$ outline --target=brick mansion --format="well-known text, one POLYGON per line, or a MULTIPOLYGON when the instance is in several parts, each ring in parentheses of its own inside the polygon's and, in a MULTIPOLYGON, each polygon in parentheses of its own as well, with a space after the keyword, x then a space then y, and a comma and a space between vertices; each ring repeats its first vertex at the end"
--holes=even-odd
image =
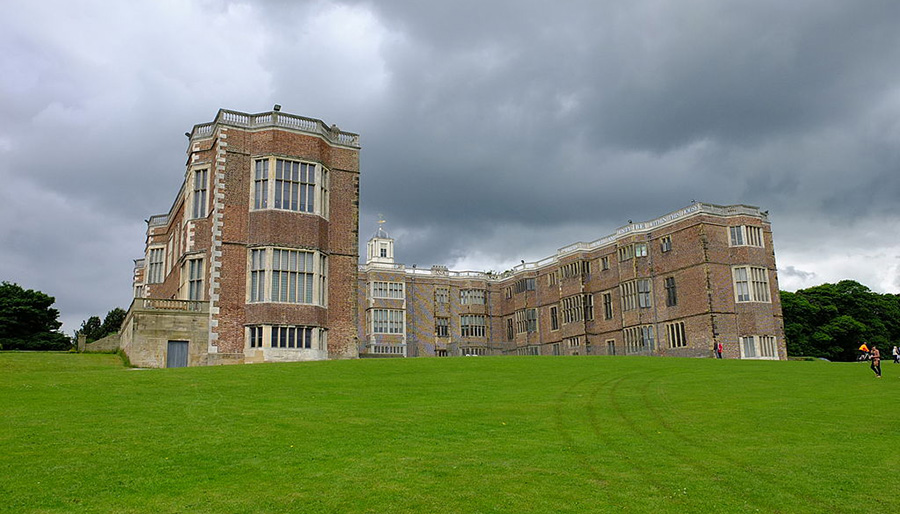
POLYGON ((524 262, 502 273, 449 270, 441 265, 423 269, 394 262, 394 240, 381 225, 367 242, 364 263, 359 260, 359 136, 318 120, 285 113, 276 108, 256 115, 221 109, 212 122, 194 126, 190 131, 184 180, 169 212, 148 218, 145 255, 134 262, 134 300, 116 340, 135 366, 160 367, 375 357, 417 357, 481 355, 640 355, 710 357, 715 344, 722 344, 725 358, 786 359, 786 352, 771 228, 766 213, 752 206, 696 203, 647 222, 631 223, 591 242, 571 244, 536 262, 524 262))

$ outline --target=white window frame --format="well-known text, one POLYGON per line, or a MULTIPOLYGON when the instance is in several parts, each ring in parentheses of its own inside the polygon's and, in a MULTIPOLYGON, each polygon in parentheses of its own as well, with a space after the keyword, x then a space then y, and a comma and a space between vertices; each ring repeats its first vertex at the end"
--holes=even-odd
POLYGON ((191 174, 191 199, 190 204, 191 208, 190 219, 206 218, 208 214, 209 167, 194 169, 191 174))
POLYGON ((314 305, 327 307, 327 256, 317 251, 278 247, 257 247, 248 249, 246 295, 247 303, 269 303, 314 305), (296 254, 296 267, 291 256, 296 254), (275 269, 276 255, 278 259, 278 269, 275 269), (280 278, 276 284, 276 278, 280 278))
POLYGON ((762 227, 753 225, 729 226, 729 245, 733 247, 738 246, 764 247, 764 239, 762 227))
POLYGON ((330 171, 320 163, 295 159, 289 159, 277 156, 261 156, 254 158, 250 171, 251 191, 249 202, 251 211, 264 210, 276 210, 317 215, 327 219, 330 213, 329 189, 330 171), (288 177, 284 174, 289 172, 292 176, 288 177), (297 181, 293 179, 295 171, 297 181), (286 198, 288 205, 284 206, 286 198))
POLYGON ((182 271, 184 277, 185 289, 184 295, 186 300, 202 301, 204 298, 204 259, 202 258, 190 258, 185 261, 183 266, 182 271))
POLYGON ((161 245, 148 248, 147 255, 147 284, 156 284, 164 282, 165 278, 165 246, 161 245))
POLYGON ((777 340, 774 336, 768 335, 748 335, 739 337, 739 346, 741 359, 769 360, 779 360, 778 353, 777 340))
POLYGON ((734 295, 735 303, 771 303, 770 283, 768 277, 768 268, 749 266, 736 266, 732 268, 734 295))
POLYGON ((405 299, 405 286, 404 282, 394 281, 375 281, 371 283, 371 298, 394 299, 405 299))
POLYGON ((390 335, 405 334, 405 312, 400 309, 371 309, 369 312, 369 325, 371 334, 386 334, 390 335))

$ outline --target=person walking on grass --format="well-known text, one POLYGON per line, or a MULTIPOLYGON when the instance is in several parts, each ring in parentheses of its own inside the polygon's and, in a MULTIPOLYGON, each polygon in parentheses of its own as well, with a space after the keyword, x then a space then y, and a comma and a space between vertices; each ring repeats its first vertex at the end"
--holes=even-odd
POLYGON ((872 345, 870 352, 871 360, 870 366, 877 378, 881 378, 880 353, 876 345, 872 345))
POLYGON ((894 345, 892 349, 893 362, 896 363, 900 363, 900 349, 898 349, 898 346, 894 345))

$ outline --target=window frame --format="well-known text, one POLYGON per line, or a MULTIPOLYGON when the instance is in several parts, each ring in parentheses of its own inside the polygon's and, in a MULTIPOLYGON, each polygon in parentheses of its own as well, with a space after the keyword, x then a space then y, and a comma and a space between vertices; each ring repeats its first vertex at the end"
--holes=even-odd
POLYGON ((664 285, 666 292, 666 307, 672 307, 677 306, 677 288, 674 276, 669 276, 664 279, 664 285))
POLYGON ((159 284, 165 282, 165 267, 166 249, 165 245, 156 245, 148 248, 147 253, 147 284, 159 284))
POLYGON ((327 328, 309 325, 263 324, 245 325, 245 349, 260 349, 280 351, 325 350, 327 346, 327 328))
POLYGON ((247 266, 246 303, 251 304, 269 303, 274 304, 328 306, 328 259, 324 253, 314 250, 268 246, 248 248, 247 266), (296 269, 292 269, 292 254, 296 254, 296 269), (275 269, 277 255, 279 269, 275 269), (299 269, 302 258, 303 269, 299 269))
POLYGON ((436 337, 450 337, 450 318, 446 317, 435 317, 435 333, 436 337))
POLYGON ((253 158, 250 172, 251 180, 249 206, 250 211, 273 210, 315 215, 328 219, 330 215, 330 170, 321 163, 307 160, 287 158, 275 155, 264 155, 253 158))
POLYGON ((732 283, 734 291, 734 299, 736 303, 771 303, 771 295, 768 269, 763 267, 744 265, 744 266, 732 266, 732 283))
POLYGON ((405 316, 405 311, 401 309, 376 308, 368 310, 369 334, 394 335, 402 335, 406 333, 405 316))
POLYGON ((660 242, 660 249, 663 254, 672 250, 672 235, 666 235, 661 237, 660 242))
POLYGON ((484 338, 486 334, 486 317, 482 314, 460 314, 460 336, 463 338, 484 338))
POLYGON ((668 348, 672 349, 688 347, 688 345, 685 328, 685 325, 683 321, 677 321, 675 322, 667 323, 665 326, 667 342, 668 348))
POLYGON ((460 289, 460 305, 486 305, 486 298, 487 294, 485 289, 460 289))
POLYGON ((209 211, 208 193, 209 189, 209 167, 203 167, 192 170, 191 177, 191 199, 190 204, 191 208, 190 219, 198 219, 207 218, 209 211))
POLYGON ((385 299, 405 299, 405 283, 401 281, 372 281, 370 289, 372 298, 385 299))
POLYGON ((753 247, 765 247, 764 234, 763 227, 756 225, 735 225, 729 227, 729 246, 734 247, 746 246, 753 247))
POLYGON ((779 360, 778 354, 777 337, 770 335, 746 335, 739 337, 738 345, 741 359, 756 360, 779 360), (768 355, 765 353, 770 350, 768 355))

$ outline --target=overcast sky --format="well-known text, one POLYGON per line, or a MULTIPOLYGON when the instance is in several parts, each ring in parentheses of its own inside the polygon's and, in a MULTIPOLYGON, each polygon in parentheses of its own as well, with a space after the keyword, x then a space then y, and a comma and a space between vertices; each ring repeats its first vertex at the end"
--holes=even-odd
POLYGON ((133 259, 143 257, 146 217, 168 211, 183 179, 188 129, 212 120, 219 108, 261 113, 280 103, 285 111, 316 118, 361 135, 361 245, 375 232, 378 213, 385 217, 398 262, 470 270, 504 270, 521 261, 539 260, 571 242, 596 240, 632 220, 646 221, 696 202, 753 205, 771 212, 781 289, 790 290, 852 278, 879 292, 900 293, 900 6, 896 0, 781 0, 475 1, 287 2, 170 1, 148 2, 6 0, 0 28, 0 279, 54 295, 68 334, 87 317, 130 305, 133 259))

